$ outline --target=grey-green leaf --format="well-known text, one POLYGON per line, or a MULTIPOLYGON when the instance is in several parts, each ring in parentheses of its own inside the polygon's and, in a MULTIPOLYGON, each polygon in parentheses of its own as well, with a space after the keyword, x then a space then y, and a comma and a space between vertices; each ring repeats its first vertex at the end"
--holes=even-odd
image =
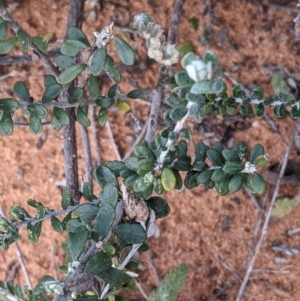
POLYGON ((224 84, 222 80, 215 79, 213 80, 206 80, 195 83, 191 88, 190 92, 194 94, 201 94, 214 93, 218 93, 222 92, 224 88, 224 84))
POLYGON ((82 190, 83 195, 87 200, 92 201, 93 196, 92 191, 91 184, 89 182, 85 182, 83 185, 83 190, 82 188, 83 192, 82 190))
POLYGON ((70 252, 72 256, 73 260, 78 260, 84 249, 90 234, 89 230, 84 226, 79 226, 81 227, 76 228, 74 232, 68 232, 68 244, 70 252))
POLYGON ((111 183, 107 183, 104 187, 104 188, 100 195, 101 204, 109 203, 111 205, 115 208, 117 204, 119 196, 118 189, 115 185, 111 183))
POLYGON ((0 23, 0 41, 2 41, 6 39, 7 31, 7 22, 3 20, 1 20, 0 23))
POLYGON ((130 244, 138 244, 144 242, 147 238, 146 232, 140 224, 136 224, 124 223, 123 224, 119 224, 115 229, 114 231, 117 236, 121 239, 130 244))
POLYGON ((62 224, 59 219, 54 216, 52 216, 51 219, 51 224, 53 228, 56 232, 62 233, 64 230, 63 226, 62 225, 62 224))
POLYGON ((45 52, 46 51, 48 47, 48 43, 45 39, 41 37, 36 36, 31 38, 32 43, 42 52, 45 52))
POLYGON ((56 64, 63 69, 65 69, 71 66, 71 65, 75 65, 75 63, 72 57, 71 57, 64 55, 60 55, 55 58, 55 60, 56 64))
POLYGON ((107 120, 107 109, 102 107, 101 107, 98 113, 97 120, 98 118, 98 123, 102 126, 104 126, 107 120))
POLYGON ((39 238, 41 232, 42 222, 39 222, 34 225, 33 225, 30 223, 29 222, 27 226, 28 238, 29 242, 33 244, 38 242, 39 238))
POLYGON ((54 130, 59 131, 63 126, 57 119, 53 114, 51 121, 51 124, 54 130))
POLYGON ((255 159, 260 156, 264 155, 264 147, 260 144, 256 144, 252 149, 250 155, 250 163, 254 163, 255 159))
MULTIPOLYGON (((97 276, 98 276, 106 282, 109 283, 111 287, 116 288, 120 288, 131 279, 127 274, 122 271, 112 267, 109 268, 109 269, 101 273, 98 273, 97 276)), ((121 301, 126 301, 126 299, 124 300, 118 300, 121 301)))
POLYGON ((99 240, 103 240, 107 235, 112 225, 115 218, 115 208, 111 205, 112 204, 106 203, 102 205, 101 206, 97 216, 95 220, 95 224, 94 227, 97 232, 99 235, 99 240))
POLYGON ((30 112, 31 116, 42 119, 42 118, 46 118, 48 115, 48 111, 46 107, 44 105, 40 104, 32 104, 28 106, 28 111, 30 112))
POLYGON ((54 107, 53 112, 53 113, 55 117, 58 121, 60 123, 63 125, 68 125, 70 121, 70 119, 68 115, 63 109, 56 107, 54 107))
POLYGON ((67 187, 62 187, 62 196, 61 205, 63 209, 67 209, 67 207, 71 204, 73 200, 72 195, 70 191, 67 187))
POLYGON ((91 99, 96 99, 98 97, 99 93, 99 84, 97 78, 93 75, 91 75, 89 79, 88 88, 89 94, 91 99))
POLYGON ((56 78, 52 75, 45 75, 44 80, 44 87, 47 88, 50 86, 57 84, 56 78))
POLYGON ((54 84, 52 85, 47 87, 42 97, 42 101, 43 103, 47 103, 51 101, 52 100, 56 99, 62 91, 63 87, 59 84, 54 84))
POLYGON ((125 41, 122 39, 118 37, 114 37, 116 49, 119 57, 124 64, 129 65, 133 65, 135 60, 135 54, 133 50, 129 44, 125 41))
POLYGON ((104 69, 110 77, 118 81, 121 79, 121 76, 119 72, 114 63, 113 59, 109 56, 107 55, 104 67, 104 69))
POLYGON ((19 44, 22 51, 22 52, 26 52, 28 48, 28 42, 25 32, 21 29, 20 28, 17 32, 17 39, 19 44))
POLYGON ((81 41, 68 39, 62 45, 60 49, 60 52, 64 55, 71 57, 73 57, 81 50, 87 47, 87 45, 82 42, 81 41))
POLYGON ((107 55, 106 48, 104 47, 102 47, 95 51, 95 52, 93 55, 91 62, 90 68, 93 75, 96 76, 100 74, 104 67, 107 59, 107 55))
POLYGON ((16 111, 19 107, 19 105, 17 101, 15 99, 11 98, 6 98, 4 99, 0 99, 0 111, 7 112, 12 112, 16 111))
POLYGON ((11 38, 0 42, 0 55, 3 55, 9 53, 15 46, 17 42, 17 38, 11 38))
POLYGON ((83 94, 83 88, 76 87, 74 88, 70 91, 69 98, 69 103, 73 103, 78 102, 81 98, 83 94))
POLYGON ((108 108, 114 104, 115 100, 113 97, 98 97, 96 101, 97 105, 103 108, 108 108))
POLYGON ((195 82, 190 78, 186 72, 187 71, 180 71, 182 72, 177 72, 175 75, 175 80, 177 84, 181 87, 188 87, 192 86, 195 82))
POLYGON ((2 117, 0 121, 0 133, 6 136, 8 136, 12 134, 14 125, 12 120, 11 115, 10 113, 3 113, 2 117))
POLYGON ((240 190, 242 185, 242 177, 243 177, 241 173, 236 174, 233 178, 231 178, 229 182, 229 186, 228 187, 230 192, 236 192, 240 190))
POLYGON ((94 204, 90 203, 85 203, 80 205, 79 205, 74 212, 82 219, 89 220, 94 220, 96 217, 99 211, 100 207, 94 204))
POLYGON ((214 149, 208 149, 206 152, 206 154, 209 160, 216 166, 223 166, 224 163, 224 159, 220 152, 214 149))
POLYGON ((118 189, 119 187, 119 185, 117 179, 114 174, 108 167, 104 166, 98 166, 95 168, 94 175, 95 173, 95 178, 99 185, 103 188, 109 183, 113 183, 118 189))
POLYGON ((82 64, 78 64, 80 65, 73 65, 69 67, 62 71, 58 77, 58 82, 62 84, 66 84, 69 83, 75 79, 86 67, 86 65, 82 64))
POLYGON ((255 172, 253 175, 252 180, 252 185, 256 193, 261 194, 265 191, 265 184, 263 179, 260 174, 259 174, 255 172))
POLYGON ((24 83, 20 81, 18 81, 14 84, 13 91, 20 99, 24 101, 31 102, 30 99, 30 95, 28 90, 24 83))
POLYGON ((36 135, 40 134, 40 133, 42 129, 42 127, 41 120, 37 117, 33 115, 32 114, 29 118, 29 126, 31 133, 35 134, 36 135))
POLYGON ((132 99, 137 99, 142 97, 143 95, 143 91, 140 90, 140 89, 136 89, 131 91, 127 94, 127 98, 128 97, 132 99))
POLYGON ((87 273, 94 275, 105 271, 109 269, 111 267, 112 263, 110 258, 105 252, 101 251, 97 253, 88 261, 84 271, 87 273))
POLYGON ((68 30, 68 36, 70 39, 71 40, 75 40, 79 41, 83 43, 87 46, 90 46, 89 42, 86 36, 79 28, 75 27, 70 27, 68 30))
POLYGON ((77 110, 77 120, 81 125, 85 127, 89 127, 91 123, 88 117, 87 118, 87 114, 84 111, 82 107, 78 107, 77 110))
POLYGON ((235 175, 236 174, 240 172, 244 169, 244 165, 240 163, 236 162, 230 162, 226 163, 223 167, 223 171, 229 174, 235 175))
POLYGON ((147 202, 148 207, 149 207, 154 210, 156 218, 156 219, 161 218, 168 216, 170 212, 170 208, 166 201, 163 198, 155 196, 148 199, 147 202))

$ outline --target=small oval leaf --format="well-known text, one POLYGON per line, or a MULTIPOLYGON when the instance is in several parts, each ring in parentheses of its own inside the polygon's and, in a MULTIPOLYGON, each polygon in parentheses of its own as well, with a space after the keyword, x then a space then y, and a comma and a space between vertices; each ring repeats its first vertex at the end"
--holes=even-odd
POLYGON ((104 67, 106 62, 107 56, 106 47, 101 47, 94 53, 92 58, 90 67, 91 71, 94 76, 98 76, 100 74, 104 67))
POLYGON ((53 112, 54 115, 58 122, 63 125, 68 125, 70 121, 70 119, 68 115, 63 109, 56 107, 54 107, 53 112))
POLYGON ((57 98, 62 91, 63 87, 59 84, 55 84, 48 86, 45 91, 42 97, 42 103, 47 103, 57 98))
POLYGON ((156 219, 161 218, 168 216, 170 212, 170 208, 166 201, 163 198, 159 197, 152 197, 148 199, 147 202, 148 207, 149 207, 154 210, 156 218, 156 219))
POLYGON ((40 134, 41 130, 42 130, 42 126, 41 121, 38 117, 36 117, 33 115, 31 115, 29 119, 29 127, 32 134, 36 135, 40 134))
POLYGON ((77 110, 77 120, 81 125, 85 127, 89 127, 91 123, 88 117, 87 118, 87 114, 84 111, 82 107, 78 107, 77 110))
POLYGON ((133 65, 135 60, 135 54, 133 50, 129 44, 122 39, 118 37, 114 37, 116 49, 119 57, 124 64, 129 65, 133 65))
POLYGON ((17 42, 17 38, 12 38, 5 40, 1 42, 0 43, 0 55, 3 55, 9 53, 15 46, 17 42))
POLYGON ((24 83, 20 81, 18 81, 14 84, 13 91, 21 100, 28 102, 31 102, 30 97, 29 91, 28 90, 24 83))
POLYGON ((71 57, 73 57, 81 50, 88 47, 87 46, 87 45, 82 42, 78 40, 74 40, 68 39, 62 45, 60 49, 60 52, 64 55, 71 57))
POLYGON ((171 169, 167 168, 163 168, 162 172, 161 177, 162 184, 163 186, 166 191, 170 191, 174 189, 176 185, 176 178, 174 173, 171 169))
POLYGON ((140 224, 136 224, 122 223, 124 224, 119 224, 115 229, 114 231, 117 236, 124 241, 129 244, 138 244, 144 242, 147 238, 146 232, 140 224))
POLYGON ((61 84, 65 84, 69 83, 75 79, 86 67, 87 66, 82 64, 80 65, 73 65, 69 67, 62 71, 58 77, 58 82, 61 84))

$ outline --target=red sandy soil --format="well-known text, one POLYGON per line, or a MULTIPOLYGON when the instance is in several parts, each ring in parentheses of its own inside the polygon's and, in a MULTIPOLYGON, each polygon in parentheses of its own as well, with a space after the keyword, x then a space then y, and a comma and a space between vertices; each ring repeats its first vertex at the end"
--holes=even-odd
MULTIPOLYGON (((154 265, 160 279, 181 262, 189 266, 188 278, 178 301, 221 300, 235 300, 240 284, 234 274, 226 268, 225 263, 243 279, 253 235, 259 213, 245 191, 221 197, 214 191, 207 191, 202 187, 165 194, 171 208, 171 214, 157 223, 161 233, 160 237, 149 241, 151 252, 150 256, 142 255, 140 259, 146 263, 146 269, 139 272, 142 285, 148 295, 157 285, 152 269, 154 265), (211 298, 226 286, 230 287, 221 297, 211 298), (221 255, 225 264, 219 262, 221 255)), ((296 14, 271 5, 269 1, 198 1, 188 0, 184 5, 176 44, 190 41, 193 46, 193 50, 201 56, 207 48, 215 51, 224 67, 231 77, 247 88, 261 86, 267 95, 274 93, 271 85, 272 67, 284 68, 292 74, 299 71, 300 43, 294 40, 293 20, 296 14), (210 45, 202 45, 199 40, 203 33, 205 24, 212 29, 210 45), (198 29, 193 30, 190 24, 192 17, 198 21, 198 29), (211 9, 207 11, 205 6, 211 2, 211 9)), ((62 133, 45 127, 39 136, 33 136, 26 127, 16 127, 11 137, 0 137, 1 160, 0 165, 0 206, 7 215, 10 205, 21 203, 30 213, 34 213, 26 204, 27 199, 35 199, 54 209, 60 209, 60 191, 55 184, 64 180, 62 133), (44 134, 48 137, 40 149, 37 143, 44 134)), ((285 234, 287 230, 299 226, 300 206, 292 213, 271 225, 268 236, 261 249, 255 265, 260 270, 253 273, 245 294, 245 301, 272 300, 300 300, 300 262, 298 256, 288 256, 271 250, 272 244, 280 242, 295 248, 300 247, 300 235, 289 238, 285 234), (283 265, 274 264, 275 256, 283 256, 288 261, 283 265), (278 271, 286 265, 288 273, 270 273, 270 269, 278 271)), ((249 148, 258 142, 263 144, 271 163, 280 162, 286 147, 264 118, 242 118, 238 121, 224 117, 206 119, 201 126, 189 121, 187 125, 195 136, 189 146, 199 141, 210 143, 222 139, 225 144, 243 140, 249 148), (229 124, 233 129, 227 135, 229 124)), ((134 15, 143 12, 149 13, 167 31, 174 1, 116 0, 93 6, 90 1, 86 1, 83 30, 92 42, 92 33, 115 20, 117 26, 128 26, 134 15)), ((55 33, 58 41, 51 48, 58 48, 65 35, 69 1, 52 1, 22 0, 19 5, 9 5, 11 13, 31 36, 55 33)), ((62 279, 62 274, 56 274, 55 269, 65 260, 60 245, 66 238, 54 232, 49 222, 45 222, 40 242, 36 245, 29 245, 25 229, 21 229, 22 238, 19 245, 33 285, 46 273, 62 279)), ((7 97, 12 94, 13 83, 18 80, 25 81, 34 99, 40 99, 43 84, 42 75, 49 73, 40 63, 34 63, 23 66, 0 67, 2 75, 15 71, 14 75, 0 82, 0 97, 7 97)), ((116 143, 122 156, 128 151, 138 133, 134 130, 131 117, 115 111, 108 115, 116 143)), ((121 85, 122 91, 131 91, 129 78, 135 78, 143 89, 152 89, 156 83, 158 66, 153 64, 148 68, 144 65, 130 71, 123 71, 121 85)), ((12 245, 8 252, 0 251, 0 280, 8 280, 12 276, 17 283, 26 284, 18 263, 15 249, 12 245)), ((116 158, 106 128, 99 128, 98 134, 100 141, 102 163, 116 158)), ((284 140, 288 141, 295 122, 287 116, 281 119, 272 118, 284 140)), ((132 101, 131 106, 138 119, 143 123, 147 118, 150 107, 142 103, 132 101)), ((135 35, 130 35, 131 42, 141 57, 145 59, 145 47, 142 40, 135 35)), ((79 142, 79 154, 80 174, 84 176, 84 163, 81 142, 79 142)), ((277 1, 278 5, 296 8, 297 1, 277 1)), ((299 163, 298 150, 294 146, 289 158, 299 163)), ((130 300, 142 300, 142 296, 137 292, 131 295, 130 300)), ((287 188, 282 187, 280 193, 287 194, 287 188)), ((120 31, 116 30, 116 35, 125 35, 120 31)), ((294 194, 298 192, 298 187, 293 187, 294 194)), ((228 86, 232 85, 230 80, 226 79, 228 86)), ((77 141, 82 141, 79 133, 77 141)))

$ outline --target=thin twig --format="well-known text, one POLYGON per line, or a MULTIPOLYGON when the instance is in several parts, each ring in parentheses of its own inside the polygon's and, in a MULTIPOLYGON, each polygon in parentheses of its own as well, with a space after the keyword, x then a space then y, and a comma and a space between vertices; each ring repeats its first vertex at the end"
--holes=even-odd
MULTIPOLYGON (((74 200, 75 204, 79 203, 80 195, 79 186, 78 171, 77 148, 76 138, 75 115, 75 110, 72 108, 67 108, 66 111, 70 118, 69 125, 65 126, 63 134, 64 142, 64 157, 65 163, 66 185, 70 190, 74 200)), ((84 8, 84 0, 72 0, 70 3, 70 9, 67 24, 67 29, 74 26, 79 28, 81 27, 83 15, 82 12, 84 8)), ((62 102, 68 103, 69 97, 69 91, 70 85, 65 85, 63 90, 62 97, 62 102)))
POLYGON ((257 199, 252 193, 247 190, 246 191, 252 202, 256 208, 257 209, 260 211, 262 210, 262 207, 257 199))
MULTIPOLYGON (((23 256, 22 255, 19 247, 17 242, 15 240, 14 245, 17 257, 23 273, 25 279, 28 287, 30 289, 32 289, 32 285, 27 269, 23 260, 23 256)), ((6 217, 5 216, 4 212, 0 206, 0 216, 6 217)))
MULTIPOLYGON (((259 213, 257 223, 256 223, 254 232, 252 240, 252 248, 254 248, 254 247, 260 226, 262 222, 262 217, 265 216, 265 212, 262 210, 260 210, 259 213)), ((264 209, 267 201, 269 197, 270 188, 269 190, 269 187, 264 197, 262 205, 262 209, 264 209)))
POLYGON ((171 44, 175 44, 177 36, 180 20, 182 9, 184 2, 184 0, 175 0, 174 9, 171 18, 168 35, 168 43, 171 44))
POLYGON ((216 254, 214 254, 214 256, 218 262, 230 272, 231 272, 234 277, 240 282, 242 282, 242 279, 239 274, 235 271, 227 264, 226 263, 224 260, 224 258, 221 252, 218 251, 218 255, 220 256, 220 260, 216 254))
POLYGON ((141 294, 145 299, 146 300, 148 300, 148 297, 143 288, 140 282, 135 279, 135 282, 136 286, 141 294))
POLYGON ((135 147, 136 146, 141 142, 145 135, 148 125, 148 120, 143 127, 139 135, 136 139, 129 151, 126 153, 122 160, 123 161, 125 161, 132 153, 135 147))
MULTIPOLYGON (((73 281, 79 274, 83 273, 84 270, 87 263, 92 257, 99 249, 97 247, 97 243, 96 242, 92 244, 92 245, 84 255, 82 259, 80 260, 80 264, 73 273, 69 276, 64 285, 64 287, 67 287, 69 283, 73 281)), ((124 206, 123 202, 119 202, 117 205, 115 219, 107 235, 103 240, 102 243, 107 243, 111 236, 112 232, 112 231, 120 221, 123 215, 124 211, 124 206)), ((72 294, 68 291, 65 291, 65 295, 59 295, 54 298, 53 301, 66 301, 70 300, 70 295, 72 294)), ((125 265, 129 262, 127 261, 125 265)))
POLYGON ((97 117, 96 115, 96 111, 94 106, 91 106, 91 114, 90 112, 91 119, 91 123, 93 135, 93 147, 96 157, 96 164, 99 165, 101 164, 101 159, 99 143, 98 131, 97 127, 98 123, 96 121, 97 117))
POLYGON ((155 88, 152 92, 152 103, 148 121, 148 125, 145 140, 151 143, 154 139, 155 134, 157 127, 158 118, 160 111, 161 104, 163 95, 164 83, 165 76, 164 74, 160 74, 157 84, 155 88))
POLYGON ((277 4, 271 2, 270 4, 269 2, 269 5, 275 8, 276 8, 287 11, 293 13, 298 14, 300 12, 299 9, 298 9, 291 7, 286 6, 277 4))
POLYGON ((0 4, 0 16, 3 20, 7 21, 9 25, 16 34, 21 29, 24 33, 28 41, 29 46, 30 46, 34 53, 38 55, 38 57, 42 60, 43 64, 49 68, 53 74, 57 76, 59 73, 57 69, 45 54, 38 49, 32 42, 31 39, 25 31, 20 25, 9 13, 2 4, 1 6, 0 4))
POLYGON ((14 242, 14 245, 18 259, 19 262, 25 279, 29 289, 32 289, 32 285, 31 282, 27 269, 23 260, 23 259, 19 246, 17 242, 14 242))
POLYGON ((115 153, 118 161, 121 161, 122 159, 118 149, 118 147, 115 142, 115 141, 111 128, 109 121, 106 122, 106 127, 108 131, 109 137, 113 147, 115 153))
MULTIPOLYGON (((36 59, 36 55, 28 54, 24 55, 18 56, 4 56, 0 57, 0 65, 15 65, 17 64, 22 65, 27 63, 34 62, 36 59)), ((51 50, 47 52, 44 53, 44 56, 49 59, 49 58, 53 58, 59 55, 60 53, 60 51, 56 49, 57 50, 51 50)))
POLYGON ((57 274, 57 266, 55 258, 55 247, 52 243, 51 248, 51 253, 52 265, 53 275, 55 280, 57 280, 58 279, 57 274))
POLYGON ((255 263, 256 258, 265 239, 267 234, 269 222, 271 217, 271 213, 279 191, 280 185, 281 180, 282 180, 287 163, 288 159, 294 140, 294 138, 297 133, 300 124, 300 120, 298 120, 295 126, 292 134, 290 140, 289 145, 287 146, 283 161, 275 188, 269 208, 262 228, 261 235, 259 239, 255 248, 253 256, 251 256, 248 265, 243 281, 237 296, 236 301, 242 301, 245 290, 255 263))
POLYGON ((154 277, 156 282, 155 285, 158 286, 160 282, 160 280, 156 269, 151 255, 152 255, 149 249, 146 253, 147 256, 151 266, 154 277))
MULTIPOLYGON (((157 128, 157 123, 163 96, 165 74, 160 74, 155 88, 152 92, 152 103, 149 118, 148 126, 145 139, 147 141, 150 143, 154 140, 155 133, 157 128)), ((168 36, 168 43, 175 44, 178 29, 180 18, 182 7, 184 0, 175 0, 175 5, 170 24, 169 28, 170 28, 168 36)))
POLYGON ((81 125, 81 132, 83 148, 85 164, 86 174, 86 180, 91 186, 92 189, 93 187, 93 169, 91 152, 89 136, 87 128, 85 126, 81 125))

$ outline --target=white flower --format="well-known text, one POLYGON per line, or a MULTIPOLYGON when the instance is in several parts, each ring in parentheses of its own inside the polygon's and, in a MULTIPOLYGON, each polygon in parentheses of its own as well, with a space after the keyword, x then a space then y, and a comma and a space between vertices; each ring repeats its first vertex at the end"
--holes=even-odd
POLYGON ((159 49, 157 50, 150 48, 148 50, 148 54, 149 58, 151 58, 159 62, 161 62, 162 58, 163 58, 163 54, 162 50, 159 49))
POLYGON ((196 61, 192 61, 188 66, 187 64, 186 68, 185 68, 190 78, 194 80, 196 82, 201 81, 210 77, 210 76, 207 69, 212 69, 208 67, 203 61, 199 60, 194 60, 196 61))
POLYGON ((154 37, 156 38, 150 38, 149 41, 149 46, 147 45, 148 47, 153 49, 156 50, 160 49, 162 45, 161 42, 161 41, 159 37, 154 37))

